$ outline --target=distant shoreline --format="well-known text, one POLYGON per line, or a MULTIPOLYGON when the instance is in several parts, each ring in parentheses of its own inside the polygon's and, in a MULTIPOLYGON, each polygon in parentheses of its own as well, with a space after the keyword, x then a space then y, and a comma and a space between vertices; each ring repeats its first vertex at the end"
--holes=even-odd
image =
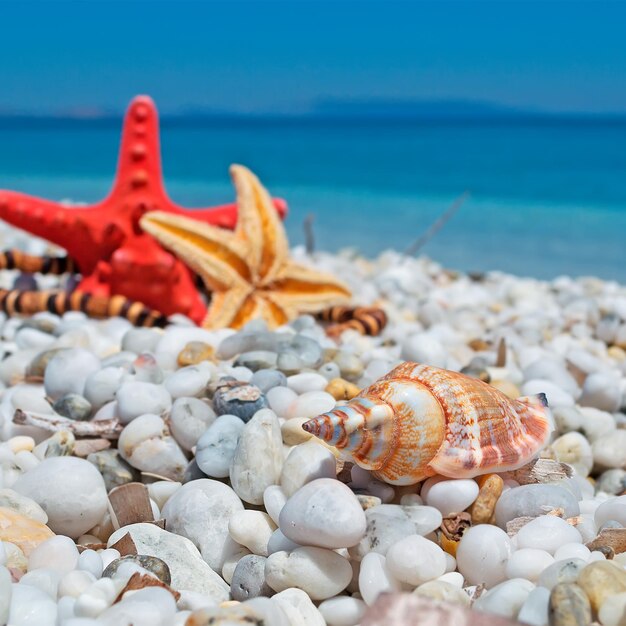
MULTIPOLYGON (((603 115, 540 115, 500 116, 492 118, 454 117, 405 117, 318 115, 287 116, 279 115, 228 115, 193 116, 164 116, 159 119, 163 128, 207 128, 239 126, 252 128, 261 126, 296 127, 338 126, 359 128, 365 125, 383 127, 405 126, 410 125, 417 127, 423 126, 496 127, 500 126, 515 127, 599 127, 626 126, 626 115, 607 116, 603 115)), ((57 116, 40 116, 0 115, 0 130, 49 129, 59 130, 72 129, 118 129, 121 121, 119 116, 109 116, 89 118, 57 116)))

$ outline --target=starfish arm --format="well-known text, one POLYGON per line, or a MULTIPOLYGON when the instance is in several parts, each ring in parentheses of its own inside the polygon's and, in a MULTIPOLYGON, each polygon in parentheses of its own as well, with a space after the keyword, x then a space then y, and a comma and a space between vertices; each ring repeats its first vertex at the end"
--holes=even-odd
POLYGON ((287 239, 285 231, 268 193, 254 174, 246 168, 240 165, 232 165, 230 170, 237 193, 237 202, 239 210, 238 222, 235 231, 236 235, 249 243, 250 264, 253 269, 254 279, 263 285, 271 283, 278 274, 280 269, 287 260, 289 252, 287 239))
POLYGON ((347 303, 351 297, 351 293, 347 286, 330 274, 322 273, 315 270, 293 262, 288 262, 283 268, 267 293, 267 297, 271 299, 274 304, 287 312, 289 317, 302 313, 312 313, 320 311, 330 306, 347 303))
POLYGON ((99 250, 94 248, 94 242, 82 219, 86 212, 84 208, 70 208, 57 203, 20 193, 0 190, 0 218, 14 226, 46 240, 67 250, 78 263, 82 272, 91 271, 99 259, 99 250))
POLYGON ((240 242, 232 232, 214 227, 183 216, 154 211, 143 216, 140 222, 141 227, 166 248, 171 251, 202 278, 210 291, 221 291, 228 288, 246 284, 250 276, 250 270, 247 259, 245 242, 240 242))
MULTIPOLYGON (((219 227, 234 230, 238 220, 238 209, 236 203, 231 203, 208 208, 179 208, 172 204, 168 209, 175 214, 188 215, 192 212, 194 219, 201 221, 206 221, 214 224, 219 227)), ((282 220, 285 218, 288 210, 287 202, 281 198, 272 198, 272 203, 282 220)))
POLYGON ((250 300, 251 288, 247 285, 241 285, 227 290, 213 292, 207 314, 202 323, 202 327, 211 328, 239 327, 250 318, 246 312, 255 307, 250 307, 250 300), (242 324, 238 321, 243 319, 242 324))

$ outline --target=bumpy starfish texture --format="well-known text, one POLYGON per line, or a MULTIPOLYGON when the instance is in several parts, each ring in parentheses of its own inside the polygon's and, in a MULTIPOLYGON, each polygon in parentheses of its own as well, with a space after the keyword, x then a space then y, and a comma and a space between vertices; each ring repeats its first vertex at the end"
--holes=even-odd
POLYGON ((237 226, 233 232, 201 223, 186 217, 159 212, 152 212, 141 219, 140 225, 166 248, 172 251, 200 276, 213 295, 203 325, 212 328, 230 327, 239 328, 252 318, 264 318, 270 327, 279 326, 301 313, 314 313, 333 305, 346 302, 350 296, 348 288, 334 277, 296 263, 290 260, 286 233, 268 194, 254 174, 244 167, 235 165, 230 168, 236 190, 239 215, 237 226))
MULTIPOLYGON (((165 250, 139 227, 139 221, 143 215, 152 211, 159 211, 174 215, 192 215, 196 223, 209 223, 232 229, 237 222, 237 208, 234 204, 204 209, 187 210, 170 201, 164 188, 160 158, 158 116, 153 100, 142 95, 131 102, 125 117, 116 178, 109 196, 100 203, 84 207, 70 208, 61 204, 15 192, 0 190, 0 218, 16 226, 65 248, 69 256, 75 260, 82 275, 82 281, 77 288, 82 292, 104 297, 121 295, 167 314, 184 313, 196 321, 202 320, 206 313, 206 308, 188 269, 181 261, 165 250)), ((276 208, 283 216, 287 206, 280 200, 274 200, 276 208)))

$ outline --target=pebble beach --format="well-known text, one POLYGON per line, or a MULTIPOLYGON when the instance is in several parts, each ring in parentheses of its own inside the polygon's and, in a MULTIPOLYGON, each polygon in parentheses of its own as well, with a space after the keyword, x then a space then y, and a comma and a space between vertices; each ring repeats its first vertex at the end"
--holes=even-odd
MULTIPOLYGON (((258 319, 239 330, 202 330, 182 316, 173 316, 165 329, 135 328, 119 317, 97 322, 77 312, 0 320, 0 623, 15 626, 195 626, 249 624, 272 626, 371 626, 382 623, 371 609, 385 592, 398 603, 417 598, 481 615, 484 625, 498 617, 533 626, 622 625, 626 623, 626 344, 626 287, 611 281, 563 276, 548 282, 496 272, 469 275, 444 268, 433 260, 386 252, 372 261, 352 251, 309 255, 295 247, 293 259, 331 273, 349 284, 357 304, 382 306, 390 321, 378 337, 347 330, 335 341, 312 316, 303 316, 272 332, 258 319), (304 422, 348 400, 406 360, 480 377, 511 398, 546 393, 555 429, 538 458, 523 469, 463 479, 433 477, 413 486, 388 485, 303 430, 304 422), (146 507, 134 509, 125 493, 144 494, 146 507)), ((42 243, 5 231, 3 246, 20 245, 33 253, 42 252, 42 243)), ((1 272, 0 287, 12 288, 16 273, 1 272)), ((40 289, 58 285, 58 278, 36 276, 40 289)))

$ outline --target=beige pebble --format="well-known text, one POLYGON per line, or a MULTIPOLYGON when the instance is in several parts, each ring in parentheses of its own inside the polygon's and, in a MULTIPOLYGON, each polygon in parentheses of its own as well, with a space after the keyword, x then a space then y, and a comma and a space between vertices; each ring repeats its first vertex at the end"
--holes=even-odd
POLYGON ((372 495, 358 494, 356 496, 359 503, 364 511, 368 509, 382 504, 381 498, 372 495))
POLYGON ((489 343, 482 339, 476 338, 468 342, 468 347, 475 351, 488 351, 491 347, 489 343))
POLYGON ((509 381, 505 380, 492 380, 490 384, 495 388, 504 394, 508 397, 512 399, 516 399, 520 397, 521 393, 518 387, 514 384, 509 381))
POLYGON ((476 499, 469 509, 471 517, 472 525, 489 523, 493 516, 496 504, 502 492, 504 484, 503 480, 498 474, 487 474, 477 478, 476 481, 479 486, 479 493, 476 499))
POLYGON ((589 600, 579 585, 571 583, 559 583, 553 589, 550 595, 549 612, 550 617, 549 622, 551 626, 586 626, 591 624, 591 610, 589 600))
POLYGON ((5 565, 8 568, 19 570, 22 572, 26 572, 28 565, 28 559, 20 547, 11 542, 3 541, 3 546, 7 557, 5 565))
POLYGON ((415 589, 413 593, 430 598, 437 601, 449 602, 466 606, 470 606, 470 598, 468 594, 460 588, 448 582, 437 580, 433 580, 424 583, 415 589))
POLYGON ((213 347, 206 343, 198 341, 193 341, 186 344, 177 357, 177 363, 179 367, 184 367, 190 365, 195 365, 204 361, 214 361, 214 351, 213 347))
POLYGON ((281 425, 281 431, 283 442, 287 445, 291 446, 300 444, 310 439, 313 435, 305 431, 302 426, 305 422, 309 421, 308 418, 299 418, 295 417, 287 420, 281 425))
POLYGON ((56 535, 46 525, 38 521, 31 519, 12 510, 4 507, 0 507, 0 540, 13 543, 20 548, 27 557, 39 544, 56 535))
POLYGON ((626 592, 624 592, 607 598, 603 603, 598 612, 598 617, 602 626, 622 626, 626 621, 626 592))
POLYGON ((32 437, 26 436, 17 436, 8 440, 8 444, 13 453, 17 453, 23 451, 32 452, 35 446, 35 441, 32 437))
POLYGON ((626 591, 626 571, 620 566, 609 561, 596 561, 586 566, 582 571, 577 582, 585 592, 589 598, 593 610, 597 612, 606 598, 612 595, 626 591))
POLYGON ((333 396, 334 400, 350 400, 356 396, 360 391, 358 386, 348 381, 341 378, 334 378, 329 382, 325 388, 326 392, 333 396))
POLYGON ((609 357, 621 362, 626 359, 626 351, 621 347, 615 345, 608 347, 607 354, 609 357))

